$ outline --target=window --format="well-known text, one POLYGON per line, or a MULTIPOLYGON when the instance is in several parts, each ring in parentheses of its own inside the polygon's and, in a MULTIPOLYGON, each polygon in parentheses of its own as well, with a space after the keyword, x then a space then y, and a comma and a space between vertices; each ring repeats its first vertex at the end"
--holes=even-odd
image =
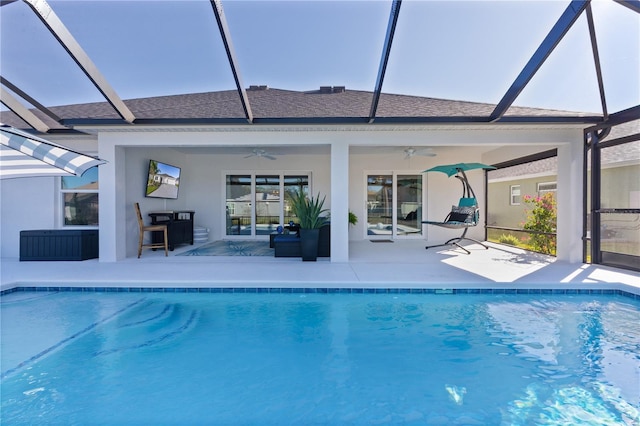
POLYGON ((278 226, 296 220, 291 211, 290 198, 292 193, 309 193, 309 187, 310 175, 271 174, 265 175, 246 174, 241 175, 227 174, 226 179, 226 235, 253 236, 268 235, 275 231, 278 226))
POLYGON ((520 185, 511 185, 510 188, 510 205, 520 205, 521 203, 521 189, 520 185))
POLYGON ((98 167, 93 167, 85 172, 82 176, 78 177, 72 176, 61 178, 61 194, 63 210, 62 214, 64 226, 87 226, 98 227, 98 212, 99 208, 98 197, 98 167))
POLYGON ((422 235, 422 208, 423 194, 422 175, 398 175, 394 173, 367 174, 367 234, 370 238, 383 237, 411 236, 417 237, 422 235))
POLYGON ((538 183, 537 186, 537 192, 539 196, 540 196, 548 192, 556 192, 557 188, 557 183, 555 182, 546 182, 544 183, 538 183))

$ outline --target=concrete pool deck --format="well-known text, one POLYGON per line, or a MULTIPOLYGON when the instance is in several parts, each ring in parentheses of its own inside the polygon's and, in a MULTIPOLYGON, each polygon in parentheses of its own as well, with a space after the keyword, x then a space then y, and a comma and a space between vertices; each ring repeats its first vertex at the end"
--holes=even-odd
POLYGON ((303 262, 298 258, 279 258, 264 256, 176 256, 194 246, 181 246, 165 257, 163 252, 146 250, 140 259, 133 257, 116 262, 100 262, 96 259, 84 261, 37 261, 21 262, 17 259, 2 259, 0 291, 5 291, 17 287, 133 287, 180 288, 184 287, 213 288, 406 288, 559 289, 617 289, 640 295, 640 273, 622 269, 578 263, 570 264, 551 257, 489 242, 490 249, 486 250, 477 244, 467 246, 471 254, 445 247, 425 250, 423 240, 407 240, 390 243, 352 242, 350 246, 350 260, 346 263, 334 263, 322 258, 315 262, 303 262))

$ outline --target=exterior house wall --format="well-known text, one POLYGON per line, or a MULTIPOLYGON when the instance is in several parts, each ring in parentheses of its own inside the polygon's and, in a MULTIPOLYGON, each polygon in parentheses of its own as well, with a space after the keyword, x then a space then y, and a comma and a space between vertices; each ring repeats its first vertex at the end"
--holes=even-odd
MULTIPOLYGON (((145 220, 148 212, 168 210, 193 210, 195 226, 209 228, 209 240, 218 240, 226 237, 226 217, 224 214, 226 185, 226 174, 277 173, 311 173, 311 188, 313 192, 327 195, 326 207, 330 208, 330 196, 326 183, 328 179, 326 171, 330 168, 328 155, 283 155, 274 160, 253 157, 246 159, 244 154, 226 154, 205 149, 200 149, 191 154, 188 149, 176 150, 172 148, 141 148, 131 147, 126 149, 126 156, 128 180, 127 191, 127 206, 139 201, 145 220), (169 200, 144 198, 144 176, 140 175, 144 171, 149 159, 155 159, 181 167, 181 182, 178 200, 169 200)), ((134 238, 127 238, 126 257, 137 254, 137 230, 134 238)), ((131 207, 127 212, 127 222, 135 225, 134 211, 131 207)))
MULTIPOLYGON (((423 178, 423 190, 424 194, 422 210, 422 220, 442 221, 451 210, 451 205, 457 205, 462 194, 462 186, 458 180, 439 172, 422 173, 427 169, 436 165, 469 161, 477 162, 482 153, 482 148, 476 147, 461 147, 444 150, 435 157, 414 156, 410 159, 406 159, 401 146, 384 154, 377 154, 373 149, 371 154, 350 154, 350 182, 349 186, 350 194, 349 207, 359 218, 358 224, 350 229, 350 240, 361 240, 367 237, 366 176, 370 174, 390 174, 394 173, 411 174, 421 174, 423 178)), ((448 239, 460 232, 433 226, 423 225, 422 232, 422 238, 427 238, 430 243, 448 239)), ((480 209, 484 208, 483 204, 484 194, 483 174, 480 170, 468 172, 467 176, 481 204, 480 209)), ((484 234, 482 226, 469 229, 468 235, 473 238, 483 238, 484 234)))
MULTIPOLYGON (((332 127, 307 129, 289 126, 225 128, 212 126, 205 129, 166 129, 129 132, 112 128, 107 131, 98 131, 99 149, 97 154, 108 163, 100 168, 100 261, 111 262, 135 255, 138 232, 133 203, 140 202, 143 214, 156 210, 194 210, 196 225, 211 229, 210 239, 221 238, 225 222, 222 206, 225 171, 309 171, 312 176, 312 192, 327 194, 327 207, 331 209, 332 217, 345 217, 332 230, 333 261, 348 261, 348 239, 356 240, 366 238, 365 175, 373 171, 399 171, 403 173, 417 173, 437 164, 480 161, 488 164, 514 158, 510 153, 525 150, 540 151, 567 144, 582 145, 582 132, 576 128, 510 128, 506 126, 434 126, 376 126, 340 128, 332 127), (151 199, 144 196, 149 158, 182 167, 179 199, 175 200, 151 199), (273 161, 262 158, 244 159, 242 155, 225 153, 225 148, 245 147, 248 151, 256 147, 295 146, 298 154, 284 155, 273 161), (406 160, 401 149, 411 146, 437 148, 438 157, 416 157, 406 160), (349 208, 360 218, 357 227, 348 227, 346 213, 349 208), (300 147, 314 148, 311 153, 305 153, 300 147)), ((59 205, 55 178, 38 178, 39 182, 30 179, 2 182, 2 257, 17 257, 19 229, 60 228, 56 216, 59 205)), ((457 204, 461 191, 458 181, 439 173, 425 173, 423 219, 442 220, 453 204, 457 204)), ((451 230, 425 225, 423 238, 430 243, 438 243, 451 238, 451 230)), ((480 201, 484 198, 482 172, 472 170, 468 175, 480 201)), ((483 238, 482 226, 469 230, 469 236, 483 238)), ((576 183, 572 173, 566 180, 570 186, 568 193, 574 192, 576 183)), ((570 231, 565 238, 580 241, 581 234, 570 231)), ((582 194, 580 176, 578 193, 582 194)))
POLYGON ((603 167, 601 171, 602 192, 601 195, 601 208, 640 208, 640 169, 639 164, 629 164, 622 166, 617 166, 603 167))
POLYGON ((56 196, 57 192, 56 185, 61 179, 50 177, 41 177, 37 178, 26 178, 2 180, 0 184, 0 236, 2 243, 0 250, 0 257, 5 258, 19 258, 20 231, 25 230, 51 229, 58 227, 58 217, 56 213, 56 196))
POLYGON ((540 176, 533 178, 517 178, 509 181, 489 182, 488 187, 488 205, 487 224, 502 227, 521 228, 526 219, 527 215, 526 211, 527 207, 524 201, 524 196, 529 195, 534 197, 539 195, 537 191, 539 183, 556 182, 557 177, 553 175, 547 176, 540 176), (511 196, 510 189, 512 185, 520 185, 520 203, 517 205, 511 205, 511 196))
MULTIPOLYGON (((520 185, 522 199, 525 195, 536 196, 540 195, 537 190, 539 183, 557 182, 557 174, 532 177, 517 177, 513 179, 489 182, 488 201, 489 210, 488 215, 488 225, 519 228, 526 219, 526 206, 523 201, 518 205, 510 205, 510 186, 515 185, 520 185)), ((601 172, 602 186, 602 208, 640 208, 640 168, 636 165, 611 165, 603 168, 601 172)), ((578 209, 574 208, 573 212, 580 210, 581 205, 578 209)))

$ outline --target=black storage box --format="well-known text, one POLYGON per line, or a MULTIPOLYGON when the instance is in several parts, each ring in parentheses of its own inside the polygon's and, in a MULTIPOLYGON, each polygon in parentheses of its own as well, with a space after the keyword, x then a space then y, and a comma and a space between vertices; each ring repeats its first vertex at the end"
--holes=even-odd
POLYGON ((20 261, 77 261, 98 258, 99 243, 98 230, 26 230, 20 232, 20 261))

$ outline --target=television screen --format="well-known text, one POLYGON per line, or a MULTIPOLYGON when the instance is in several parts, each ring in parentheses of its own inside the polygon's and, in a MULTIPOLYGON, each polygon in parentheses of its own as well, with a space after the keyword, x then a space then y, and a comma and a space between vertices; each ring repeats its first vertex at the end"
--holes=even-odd
POLYGON ((154 160, 149 160, 148 178, 146 188, 146 196, 148 197, 170 199, 177 199, 180 181, 181 168, 154 160))

